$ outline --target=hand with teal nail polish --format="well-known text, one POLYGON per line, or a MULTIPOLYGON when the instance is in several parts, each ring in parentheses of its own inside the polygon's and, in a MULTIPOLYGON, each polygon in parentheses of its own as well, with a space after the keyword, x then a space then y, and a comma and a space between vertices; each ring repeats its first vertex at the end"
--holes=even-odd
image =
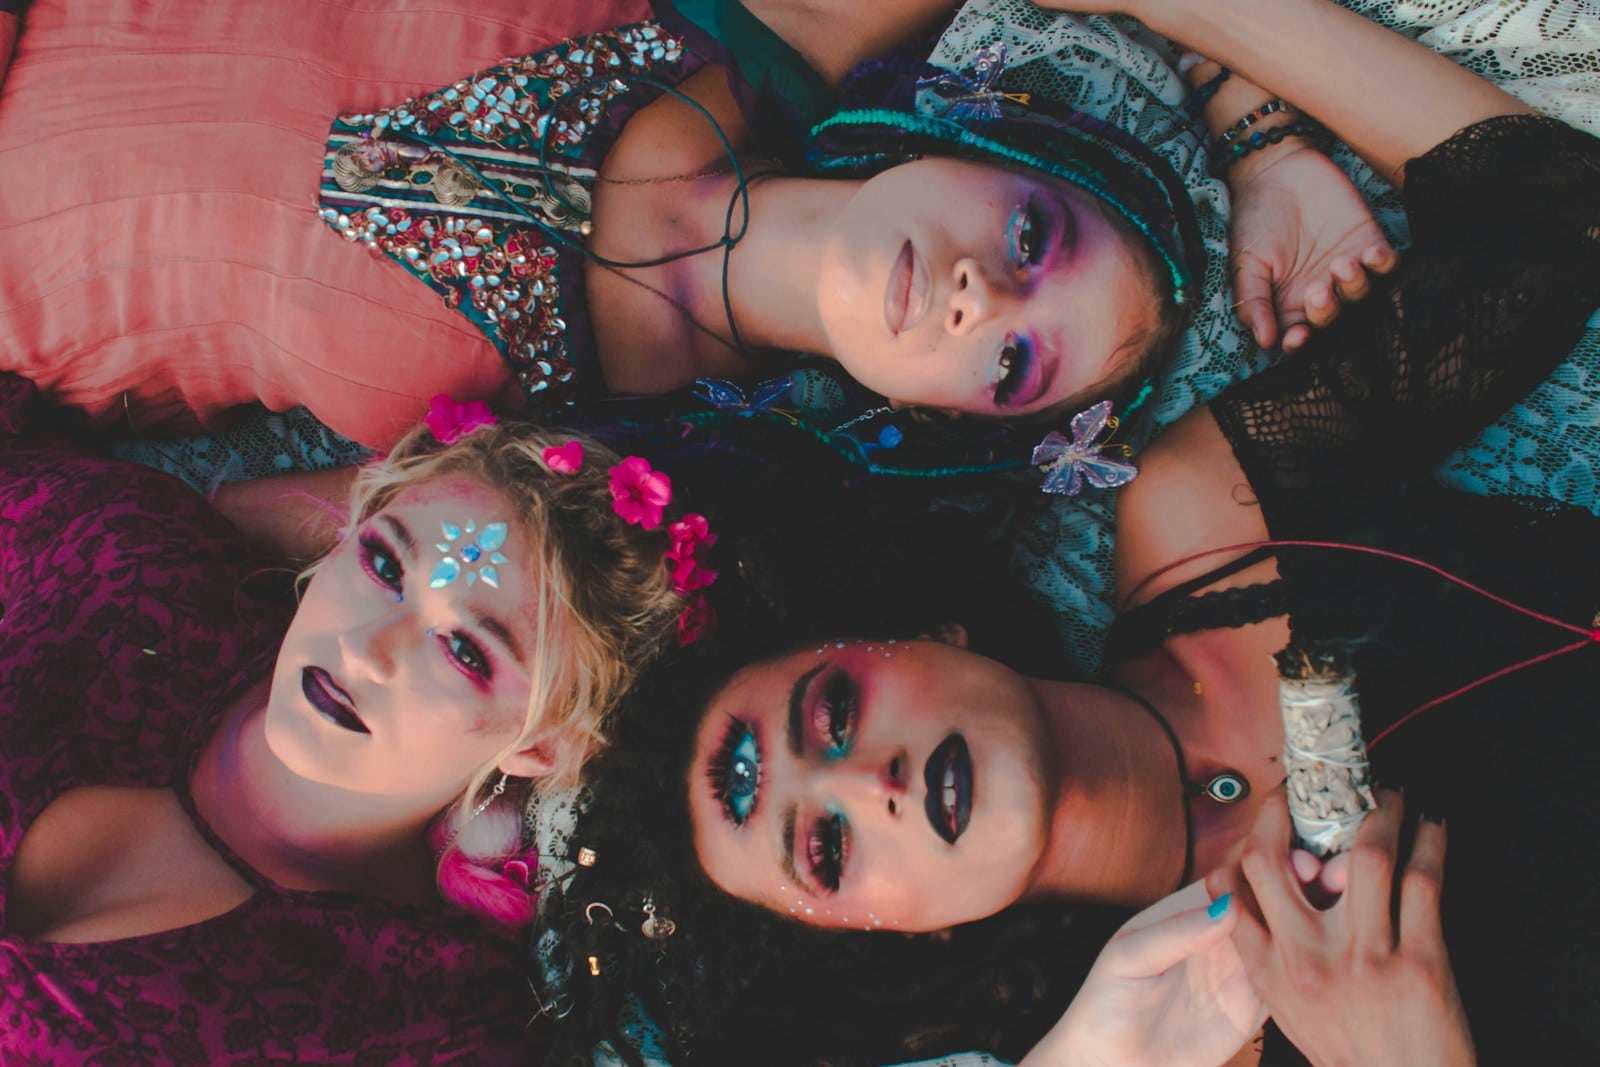
POLYGON ((1266 1015, 1262 1002, 1250 984, 1229 938, 1239 910, 1226 895, 1210 902, 1204 883, 1195 883, 1146 909, 1127 922, 1104 948, 1065 1016, 1019 1067, 1031 1067, 1069 1063, 1077 1067, 1210 1067, 1225 1062, 1256 1034, 1266 1015))
POLYGON ((1425 820, 1418 827, 1410 860, 1397 872, 1397 850, 1403 805, 1398 793, 1381 791, 1378 808, 1368 817, 1344 861, 1343 894, 1325 909, 1307 900, 1304 862, 1291 859, 1289 817, 1285 804, 1267 804, 1237 868, 1212 876, 1213 886, 1245 888, 1256 906, 1229 908, 1238 914, 1232 940, 1255 988, 1259 989, 1278 1027, 1313 1064, 1373 1067, 1470 1067, 1477 1061, 1443 939, 1439 908, 1444 866, 1445 837, 1443 825, 1425 820))

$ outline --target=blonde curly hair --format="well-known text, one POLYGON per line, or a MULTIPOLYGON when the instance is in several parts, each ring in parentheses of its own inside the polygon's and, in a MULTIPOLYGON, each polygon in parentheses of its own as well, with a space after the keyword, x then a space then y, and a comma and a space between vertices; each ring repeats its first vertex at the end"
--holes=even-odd
MULTIPOLYGON (((641 670, 667 646, 688 601, 672 588, 664 558, 671 539, 664 525, 652 531, 624 522, 614 509, 608 470, 621 460, 610 448, 587 436, 511 421, 479 427, 444 445, 422 426, 406 434, 386 457, 362 468, 350 495, 348 530, 354 530, 410 489, 449 475, 464 475, 498 491, 511 507, 510 523, 523 529, 537 603, 529 606, 535 634, 527 656, 532 683, 524 727, 516 739, 476 774, 446 820, 453 821, 452 840, 483 797, 502 760, 543 734, 557 760, 550 776, 516 786, 506 801, 525 801, 531 794, 575 786, 584 763, 606 744, 613 709, 641 670), (577 440, 583 447, 582 465, 571 473, 552 471, 544 451, 577 440)), ((320 563, 302 574, 309 580, 320 563)))

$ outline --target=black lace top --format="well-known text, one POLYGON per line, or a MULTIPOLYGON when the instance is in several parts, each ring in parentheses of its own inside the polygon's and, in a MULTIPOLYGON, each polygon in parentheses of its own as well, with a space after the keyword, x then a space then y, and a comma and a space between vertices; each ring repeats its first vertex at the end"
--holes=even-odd
MULTIPOLYGON (((1228 391, 1210 407, 1259 498, 1272 538, 1348 543, 1420 558, 1585 631, 1600 626, 1600 520, 1586 513, 1543 514, 1508 502, 1461 496, 1408 480, 1515 401, 1558 362, 1600 300, 1600 141, 1545 119, 1517 115, 1475 125, 1408 166, 1406 197, 1418 243, 1399 278, 1317 338, 1303 355, 1228 391)), ((1406 787, 1408 808, 1446 816, 1450 837, 1443 908, 1447 941, 1483 1064, 1588 1062, 1600 1046, 1600 875, 1593 830, 1600 816, 1592 781, 1600 744, 1600 640, 1511 610, 1404 560, 1333 548, 1275 548, 1282 581, 1224 593, 1204 593, 1220 572, 1176 588, 1118 620, 1111 647, 1123 657, 1159 644, 1167 633, 1233 626, 1288 613, 1296 632, 1352 647, 1368 740, 1409 712, 1508 667, 1573 644, 1578 648, 1486 682, 1421 713, 1379 744, 1371 753, 1379 781, 1406 787)), ((1270 1027, 1264 1066, 1305 1062, 1270 1027)))

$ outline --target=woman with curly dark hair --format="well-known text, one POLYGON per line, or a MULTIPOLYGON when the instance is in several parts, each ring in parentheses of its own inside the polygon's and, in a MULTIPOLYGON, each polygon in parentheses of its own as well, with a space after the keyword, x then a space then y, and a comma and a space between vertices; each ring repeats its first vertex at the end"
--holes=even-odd
MULTIPOLYGON (((1596 749, 1594 517, 1530 512, 1425 490, 1410 478, 1534 383, 1600 301, 1600 148, 1593 139, 1502 106, 1435 133, 1439 143, 1405 166, 1406 194, 1419 241, 1397 282, 1282 367, 1234 388, 1148 449, 1122 504, 1116 562, 1124 600, 1105 683, 1053 682, 974 653, 959 627, 963 605, 932 615, 868 587, 834 605, 849 626, 797 627, 732 676, 713 668, 649 690, 575 840, 590 853, 566 893, 576 1001, 599 1028, 615 1024, 613 982, 625 981, 662 1020, 674 1062, 878 1062, 979 1047, 1051 1062, 1117 1051, 1111 1062, 1222 1063, 1251 1033, 1246 973, 1276 1022, 1260 1062, 1508 1062, 1568 1062, 1596 1045, 1596 879, 1588 850, 1568 846, 1596 817, 1588 757, 1596 749), (1272 658, 1290 640, 1338 644, 1353 658, 1376 775, 1407 788, 1409 809, 1451 819, 1449 866, 1441 824, 1425 818, 1403 850, 1399 800, 1382 798, 1347 862, 1290 856, 1280 782, 1285 743, 1272 658), (1051 1031, 1109 924, 1101 908, 1145 906, 1208 870, 1237 955, 1227 957, 1197 903, 1169 917, 1193 954, 1152 961, 1135 930, 1087 993, 1141 1009, 1070 1013, 1051 1031), (1197 997, 1207 1024, 1183 1033, 1153 1025, 1197 997), (1347 891, 1325 912, 1308 906, 1300 887, 1347 891)), ((1091 438, 1057 466, 1069 478, 1099 451, 1091 438)), ((1262 13, 1274 35, 1294 29, 1296 4, 1262 13)), ((1402 68, 1402 49, 1372 62, 1402 68)))

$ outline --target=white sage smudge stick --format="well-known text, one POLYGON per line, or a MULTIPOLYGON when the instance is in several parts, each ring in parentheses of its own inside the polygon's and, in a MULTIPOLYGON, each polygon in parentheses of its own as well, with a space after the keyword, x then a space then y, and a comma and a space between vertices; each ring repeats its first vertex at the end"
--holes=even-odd
POLYGON ((1348 849, 1365 814, 1376 806, 1355 688, 1355 677, 1344 656, 1328 651, 1313 652, 1294 642, 1275 656, 1280 674, 1280 702, 1284 731, 1284 768, 1287 780, 1288 804, 1296 837, 1302 845, 1323 859, 1348 849))

